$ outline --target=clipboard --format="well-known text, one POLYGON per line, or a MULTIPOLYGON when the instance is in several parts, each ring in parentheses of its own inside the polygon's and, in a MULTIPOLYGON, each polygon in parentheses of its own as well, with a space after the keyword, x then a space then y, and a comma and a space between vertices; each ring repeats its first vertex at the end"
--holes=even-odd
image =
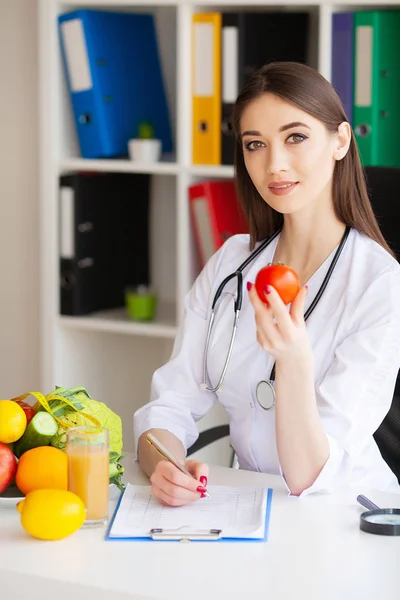
MULTIPOLYGON (((118 500, 110 520, 104 537, 105 541, 133 541, 142 542, 165 541, 194 542, 204 541, 225 542, 267 542, 272 502, 273 490, 270 488, 262 488, 265 492, 265 516, 263 522, 263 534, 257 537, 236 536, 224 535, 224 529, 215 527, 205 528, 195 528, 184 525, 177 527, 164 528, 160 527, 149 527, 146 534, 136 535, 113 535, 111 534, 115 520, 119 512, 124 493, 123 491, 118 500)), ((210 491, 216 487, 220 489, 224 487, 228 490, 236 489, 226 486, 209 486, 210 491)), ((148 491, 150 486, 134 486, 146 488, 148 491)), ((174 511, 179 511, 179 507, 170 509, 174 511)), ((207 501, 207 499, 199 499, 199 502, 207 501)), ((247 488, 242 488, 244 494, 247 488)), ((211 495, 215 497, 215 490, 211 495)))

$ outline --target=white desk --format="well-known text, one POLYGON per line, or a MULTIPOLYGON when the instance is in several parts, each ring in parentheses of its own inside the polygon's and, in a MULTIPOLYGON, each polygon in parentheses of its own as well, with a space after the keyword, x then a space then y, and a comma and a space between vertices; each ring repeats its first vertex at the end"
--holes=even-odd
MULTIPOLYGON (((372 535, 359 531, 359 516, 364 509, 356 502, 357 493, 363 493, 381 507, 400 507, 400 496, 373 492, 367 489, 347 490, 337 495, 312 495, 301 499, 289 497, 279 477, 215 467, 211 467, 210 483, 246 485, 262 483, 274 489, 268 539, 267 543, 223 543, 213 542, 191 543, 165 542, 103 542, 104 529, 80 530, 68 538, 55 542, 44 542, 29 537, 20 526, 18 513, 12 509, 0 508, 0 596, 2 600, 22 600, 25 596, 32 600, 133 600, 211 600, 215 599, 322 600, 398 600, 400 596, 400 582, 398 576, 400 561, 400 538, 372 535)), ((148 483, 131 458, 125 457, 127 480, 136 483, 148 483)))

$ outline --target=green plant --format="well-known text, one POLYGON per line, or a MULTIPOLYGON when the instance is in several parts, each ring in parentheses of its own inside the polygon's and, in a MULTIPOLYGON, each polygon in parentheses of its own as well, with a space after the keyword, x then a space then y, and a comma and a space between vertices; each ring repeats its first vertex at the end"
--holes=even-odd
POLYGON ((155 137, 154 133, 154 129, 151 123, 144 121, 143 121, 139 123, 138 132, 138 137, 141 139, 150 139, 155 137))

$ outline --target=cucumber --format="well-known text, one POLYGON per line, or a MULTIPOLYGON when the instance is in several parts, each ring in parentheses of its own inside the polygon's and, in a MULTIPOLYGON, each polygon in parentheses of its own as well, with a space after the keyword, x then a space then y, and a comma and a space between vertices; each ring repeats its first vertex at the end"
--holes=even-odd
POLYGON ((47 412, 37 412, 31 420, 22 436, 14 445, 14 455, 18 458, 25 452, 35 447, 49 445, 53 437, 58 432, 58 424, 52 415, 47 412))

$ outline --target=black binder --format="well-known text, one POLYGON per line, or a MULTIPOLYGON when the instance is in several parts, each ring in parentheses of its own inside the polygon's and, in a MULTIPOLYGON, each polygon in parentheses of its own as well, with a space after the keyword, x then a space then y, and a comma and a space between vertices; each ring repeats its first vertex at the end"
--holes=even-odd
POLYGON ((142 284, 149 285, 149 192, 150 176, 143 174, 107 173, 73 173, 60 176, 60 313, 64 315, 82 315, 97 311, 124 306, 124 290, 126 286, 142 284))
POLYGON ((240 90, 253 72, 268 62, 277 61, 291 61, 307 63, 309 27, 309 14, 305 12, 239 12, 237 13, 223 13, 222 22, 223 51, 222 62, 222 113, 221 140, 222 164, 233 164, 234 148, 234 139, 232 134, 230 121, 233 105, 240 90))

